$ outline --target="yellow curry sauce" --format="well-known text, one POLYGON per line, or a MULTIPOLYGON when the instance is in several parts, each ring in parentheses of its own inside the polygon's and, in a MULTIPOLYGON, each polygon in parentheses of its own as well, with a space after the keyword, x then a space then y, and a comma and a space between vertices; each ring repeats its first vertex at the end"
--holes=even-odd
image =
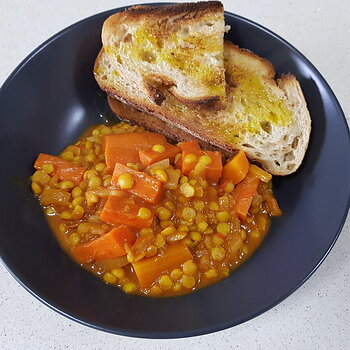
POLYGON ((145 134, 144 128, 122 122, 112 126, 101 125, 91 128, 73 145, 68 146, 58 157, 48 158, 40 165, 39 158, 35 164, 36 170, 32 177, 32 189, 39 199, 49 223, 62 248, 76 261, 105 282, 122 288, 123 292, 155 296, 173 296, 190 292, 206 286, 228 276, 230 272, 247 259, 261 243, 268 231, 270 224, 270 217, 280 215, 280 210, 272 192, 268 174, 255 166, 249 165, 249 170, 244 179, 236 184, 227 177, 212 181, 214 175, 231 173, 220 168, 221 156, 219 152, 191 151, 186 152, 157 138, 156 144, 146 149, 160 158, 165 149, 175 150, 176 156, 162 159, 147 166, 127 161, 128 153, 135 161, 135 153, 131 150, 125 150, 119 153, 119 157, 123 157, 124 164, 115 163, 114 173, 108 164, 105 137, 111 134, 117 142, 119 137, 135 137, 135 133, 145 134), (237 197, 238 190, 244 188, 244 182, 249 185, 249 177, 256 185, 256 192, 250 192, 246 217, 238 210, 238 201, 245 203, 246 198, 237 197), (119 235, 119 227, 124 235, 122 243, 111 249, 105 245, 119 235), (142 185, 138 190, 137 183, 146 179, 154 181, 146 197, 142 185), (151 200, 151 194, 158 190, 154 184, 160 184, 162 194, 151 200), (190 164, 193 169, 186 175, 182 172, 190 164), (76 170, 67 169, 67 163, 76 170), (117 167, 123 170, 116 175, 117 167), (100 251, 92 251, 91 246, 100 251), (101 251, 104 243, 105 251, 101 251))

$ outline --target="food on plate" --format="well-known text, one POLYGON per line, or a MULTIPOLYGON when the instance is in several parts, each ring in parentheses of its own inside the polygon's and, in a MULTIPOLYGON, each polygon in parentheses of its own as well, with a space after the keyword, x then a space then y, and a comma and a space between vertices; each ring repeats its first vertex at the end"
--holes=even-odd
POLYGON ((172 296, 191 292, 222 279, 249 257, 260 244, 268 231, 271 217, 282 214, 272 190, 272 175, 287 175, 297 170, 303 159, 309 140, 311 120, 299 83, 291 73, 276 80, 273 66, 266 60, 223 39, 225 28, 222 4, 216 1, 158 6, 137 6, 111 16, 105 21, 102 31, 103 46, 95 62, 94 75, 100 87, 107 92, 110 109, 125 122, 113 125, 99 125, 90 129, 74 144, 67 147, 58 157, 42 153, 37 158, 31 184, 61 245, 77 262, 109 284, 120 287, 124 292, 155 296, 172 296))
POLYGON ((270 226, 270 217, 280 215, 281 211, 271 189, 271 175, 249 161, 243 150, 226 160, 220 152, 203 149, 196 139, 175 144, 169 143, 162 134, 147 131, 142 127, 121 122, 112 126, 100 125, 91 128, 75 143, 66 147, 58 157, 41 153, 35 162, 31 185, 43 208, 49 223, 62 247, 75 261, 107 283, 121 288, 124 292, 155 296, 172 296, 191 292, 224 278, 235 268, 249 257, 262 241, 270 226))
POLYGON ((225 73, 223 59, 223 38, 225 29, 223 5, 217 1, 179 4, 163 6, 136 6, 110 16, 103 24, 102 33, 104 60, 112 63, 109 68, 101 64, 98 72, 102 80, 112 74, 130 78, 123 89, 130 91, 134 89, 139 90, 154 103, 161 104, 164 98, 158 86, 166 85, 169 92, 178 100, 186 104, 201 105, 212 105, 225 95, 225 73))
MULTIPOLYGON (((166 134, 176 133, 181 128, 182 135, 173 137, 186 139, 190 136, 183 136, 188 134, 229 154, 237 150, 243 150, 251 160, 259 162, 264 169, 275 175, 287 175, 296 171, 300 165, 307 149, 311 127, 311 120, 301 88, 296 78, 291 74, 282 75, 280 79, 275 80, 275 72, 271 63, 247 50, 242 49, 227 40, 223 44, 226 91, 224 99, 214 106, 204 106, 200 108, 184 102, 173 93, 172 88, 158 80, 156 88, 162 99, 155 102, 144 88, 144 84, 137 71, 128 69, 128 61, 132 59, 133 51, 126 51, 121 62, 106 53, 105 41, 95 63, 94 73, 99 86, 111 96, 143 112, 139 122, 151 130, 159 130, 159 125, 154 122, 154 117, 161 119, 167 126, 166 134), (145 113, 154 115, 149 118, 145 113)), ((138 123, 136 113, 117 114, 123 119, 138 123)), ((147 66, 151 72, 156 63, 150 62, 147 66)), ((129 41, 138 40, 129 33, 129 41)), ((190 69, 187 75, 191 76, 190 69)))

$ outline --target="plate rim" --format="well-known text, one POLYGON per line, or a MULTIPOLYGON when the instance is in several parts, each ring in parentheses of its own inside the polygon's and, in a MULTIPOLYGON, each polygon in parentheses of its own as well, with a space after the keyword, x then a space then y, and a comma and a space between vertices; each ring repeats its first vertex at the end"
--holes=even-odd
MULTIPOLYGON (((214 326, 194 329, 187 331, 180 332, 140 331, 127 329, 118 327, 117 329, 106 326, 102 326, 82 318, 78 318, 73 314, 58 305, 54 302, 48 299, 34 288, 32 288, 30 281, 22 281, 10 266, 11 264, 6 262, 0 253, 0 260, 7 270, 20 285, 38 300, 51 309, 73 321, 91 328, 110 333, 125 336, 138 338, 167 339, 183 338, 208 334, 236 326, 254 318, 268 311, 286 299, 304 284, 315 272, 324 261, 334 246, 345 224, 350 205, 350 191, 348 195, 347 205, 344 209, 344 213, 330 245, 315 266, 295 286, 286 293, 277 298, 267 305, 252 313, 247 315, 238 322, 229 321, 214 326)), ((133 6, 143 5, 154 6, 169 4, 174 4, 174 2, 158 2, 156 3, 148 3, 134 4, 115 8, 97 13, 82 19, 66 27, 50 37, 28 54, 16 67, 4 82, 0 88, 0 99, 5 92, 7 87, 26 64, 49 45, 62 36, 73 30, 78 26, 100 17, 105 17, 110 15, 115 12, 119 12, 133 6)), ((319 78, 327 93, 338 112, 340 118, 338 118, 345 126, 348 142, 350 146, 350 130, 345 115, 339 102, 334 92, 328 83, 312 62, 290 43, 280 36, 264 26, 247 18, 232 12, 224 11, 224 15, 232 18, 236 18, 253 27, 268 34, 285 45, 292 51, 301 57, 319 78)))

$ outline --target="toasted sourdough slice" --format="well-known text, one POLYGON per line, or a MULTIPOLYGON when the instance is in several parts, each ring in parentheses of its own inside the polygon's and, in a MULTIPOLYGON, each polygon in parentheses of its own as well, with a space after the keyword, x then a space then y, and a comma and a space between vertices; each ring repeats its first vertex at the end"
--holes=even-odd
POLYGON ((102 49, 95 63, 95 76, 100 87, 113 97, 132 106, 141 111, 154 115, 168 123, 171 127, 175 126, 199 139, 219 148, 227 153, 232 153, 239 149, 244 150, 249 158, 260 163, 264 169, 275 175, 287 175, 295 171, 300 165, 307 149, 311 127, 311 121, 304 97, 299 84, 295 77, 290 74, 284 75, 278 81, 274 80, 275 73, 271 63, 246 50, 241 49, 229 42, 225 42, 224 59, 226 71, 227 92, 225 108, 220 110, 200 109, 192 108, 176 100, 166 89, 162 92, 165 98, 161 105, 156 104, 139 88, 138 81, 129 75, 113 73, 118 69, 109 60, 102 49))
POLYGON ((159 87, 167 87, 168 91, 180 101, 185 103, 205 106, 209 104, 213 104, 225 95, 225 77, 223 59, 223 38, 225 28, 223 6, 219 1, 207 1, 209 2, 188 3, 157 6, 136 6, 110 16, 103 24, 102 33, 102 42, 105 53, 116 67, 116 71, 123 76, 129 76, 137 80, 139 88, 143 93, 147 93, 154 102, 160 104, 164 98, 159 87))

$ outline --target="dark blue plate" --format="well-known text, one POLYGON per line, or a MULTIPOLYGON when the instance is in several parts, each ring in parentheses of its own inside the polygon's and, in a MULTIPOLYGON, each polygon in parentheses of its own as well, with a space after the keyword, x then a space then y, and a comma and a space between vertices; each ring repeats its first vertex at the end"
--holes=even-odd
POLYGON ((252 318, 273 307, 292 293, 314 272, 331 249, 341 230, 348 210, 350 187, 350 155, 349 133, 342 111, 331 89, 311 63, 286 41, 259 25, 231 13, 226 13, 226 23, 232 26, 227 38, 244 48, 248 48, 272 62, 278 74, 289 72, 295 74, 302 86, 313 121, 311 140, 303 165, 295 175, 275 179, 275 192, 284 212, 283 216, 274 221, 271 231, 259 250, 243 265, 228 278, 219 283, 192 294, 175 298, 155 299, 124 294, 116 288, 106 285, 73 262, 59 247, 46 222, 39 205, 32 195, 28 180, 32 172, 32 164, 39 152, 55 154, 74 141, 88 125, 101 122, 100 113, 104 111, 105 105, 92 74, 94 60, 101 46, 100 35, 102 23, 108 16, 122 8, 95 15, 69 27, 45 42, 22 62, 3 85, 0 94, 1 193, 0 210, 1 214, 0 253, 2 260, 13 275, 27 290, 47 305, 62 314, 81 323, 105 331, 129 336, 159 338, 192 336, 212 332, 236 325, 252 318))

